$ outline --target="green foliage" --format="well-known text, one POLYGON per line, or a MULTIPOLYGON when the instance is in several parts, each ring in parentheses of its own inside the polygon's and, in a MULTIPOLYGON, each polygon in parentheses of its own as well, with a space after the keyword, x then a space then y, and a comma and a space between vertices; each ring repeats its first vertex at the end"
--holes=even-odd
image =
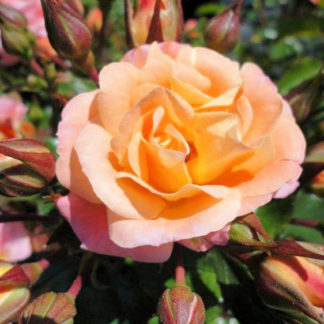
MULTIPOLYGON (((163 290, 174 286, 174 255, 163 265, 139 263, 131 260, 86 253, 79 247, 80 243, 69 225, 60 215, 51 199, 56 194, 64 194, 68 192, 54 181, 51 186, 38 194, 27 198, 5 198, 0 196, 0 208, 18 213, 36 214, 48 219, 42 223, 42 232, 49 235, 49 251, 36 253, 29 259, 51 258, 52 263, 32 290, 33 298, 50 291, 61 292, 66 291, 79 271, 83 270, 81 264, 85 259, 89 258, 82 290, 76 300, 77 313, 75 324, 130 324, 137 323, 158 324, 157 304, 163 290)), ((324 52, 324 7, 312 5, 309 0, 246 0, 242 10, 240 40, 234 51, 227 55, 241 63, 252 61, 260 65, 277 85, 281 94, 285 96, 315 79, 323 68, 324 52)), ((247 265, 228 255, 223 248, 216 247, 206 252, 200 253, 186 249, 184 253, 187 284, 203 298, 206 308, 206 324, 283 324, 280 319, 262 304, 253 281, 255 274, 247 265)), ((57 143, 56 132, 64 102, 78 94, 96 89, 96 85, 89 77, 74 69, 63 67, 58 64, 50 66, 46 60, 42 65, 56 76, 52 80, 49 76, 41 77, 34 72, 26 61, 21 61, 11 68, 0 67, 0 93, 19 98, 29 107, 27 119, 36 128, 36 135, 55 155, 57 143)), ((291 239, 324 244, 324 200, 309 191, 309 180, 303 177, 299 191, 287 198, 274 200, 255 211, 266 231, 276 240, 291 239), (310 227, 306 221, 314 221, 310 227)), ((98 69, 111 62, 120 60, 127 51, 125 40, 124 7, 123 0, 108 0, 113 2, 108 15, 107 35, 102 41, 97 34, 93 45, 98 69)), ((182 40, 196 46, 205 46, 203 34, 208 19, 226 8, 230 1, 182 1, 186 17, 196 19, 197 23, 191 31, 186 30, 182 40), (191 12, 186 8, 194 5, 191 12)), ((321 83, 318 97, 311 107, 309 115, 300 123, 309 146, 324 139, 324 106, 323 87, 321 83)), ((99 5, 97 0, 83 0, 86 14, 99 5)), ((30 221, 27 227, 33 232, 39 223, 30 221)), ((263 258, 257 253, 256 262, 263 258)))

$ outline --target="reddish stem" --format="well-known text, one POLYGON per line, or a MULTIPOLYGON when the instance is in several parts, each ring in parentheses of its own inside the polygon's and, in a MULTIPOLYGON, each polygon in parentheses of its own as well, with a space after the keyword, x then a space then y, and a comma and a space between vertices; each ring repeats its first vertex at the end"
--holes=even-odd
POLYGON ((96 84, 97 85, 99 85, 99 77, 98 72, 96 68, 93 68, 89 70, 88 74, 91 78, 96 84))
POLYGON ((237 14, 239 14, 241 10, 241 8, 243 4, 243 1, 245 0, 238 0, 237 2, 237 6, 235 11, 236 11, 237 14))
POLYGON ((40 49, 40 50, 43 54, 49 58, 55 63, 62 68, 62 69, 67 70, 69 69, 69 65, 63 60, 58 56, 56 55, 54 55, 45 49, 40 49))
POLYGON ((64 97, 60 95, 56 95, 56 99, 58 100, 61 105, 65 106, 65 105, 68 101, 69 100, 64 97))
POLYGON ((320 224, 316 221, 312 220, 296 219, 292 219, 291 223, 297 225, 299 225, 312 228, 315 228, 320 224))
POLYGON ((76 298, 80 291, 82 287, 82 280, 81 276, 78 276, 73 282, 71 286, 67 292, 69 294, 75 298, 76 298))
POLYGON ((46 259, 42 259, 37 262, 38 264, 42 269, 43 270, 45 270, 50 264, 46 259))
POLYGON ((42 76, 44 72, 42 67, 38 64, 36 60, 33 58, 32 60, 31 58, 30 64, 31 68, 35 71, 37 75, 42 76))
POLYGON ((176 264, 175 271, 175 279, 177 283, 185 283, 185 269, 183 263, 183 249, 181 245, 177 244, 175 244, 175 260, 176 264))
POLYGON ((11 214, 6 212, 2 212, 1 214, 0 212, 0 223, 12 222, 23 221, 41 221, 41 222, 57 220, 59 218, 56 216, 41 216, 33 214, 11 214))

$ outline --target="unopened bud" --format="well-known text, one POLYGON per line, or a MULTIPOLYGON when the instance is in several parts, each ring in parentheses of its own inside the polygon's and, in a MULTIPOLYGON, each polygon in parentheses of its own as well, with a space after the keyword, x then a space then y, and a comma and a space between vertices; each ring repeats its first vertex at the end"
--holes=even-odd
POLYGON ((64 293, 58 293, 50 292, 44 294, 40 296, 27 306, 21 314, 19 320, 19 324, 22 324, 31 322, 33 318, 37 318, 39 322, 60 324, 67 323, 73 323, 73 319, 76 314, 76 309, 74 303, 74 298, 68 294, 64 293))
POLYGON ((66 4, 72 9, 76 11, 79 15, 83 16, 84 12, 84 7, 82 1, 83 0, 65 0, 66 4))
POLYGON ((19 56, 27 60, 31 59, 33 52, 33 47, 35 43, 35 39, 34 35, 25 28, 15 26, 11 24, 4 23, 0 25, 1 33, 1 38, 5 51, 10 54, 19 56))
POLYGON ((0 141, 0 193, 9 196, 24 196, 34 194, 38 192, 44 187, 48 185, 55 175, 55 159, 52 153, 44 145, 37 141, 29 139, 14 139, 8 140, 0 141))
POLYGON ((0 262, 0 269, 2 269, 2 275, 0 272, 0 290, 6 287, 25 286, 30 286, 34 284, 39 278, 42 272, 47 268, 49 264, 47 260, 44 259, 37 262, 31 263, 13 265, 5 262, 0 262))
POLYGON ((20 316, 19 320, 19 324, 29 323, 32 322, 33 318, 37 318, 39 322, 61 324, 73 323, 73 319, 77 313, 75 305, 75 299, 81 289, 82 283, 80 275, 72 284, 69 290, 65 293, 56 293, 52 292, 46 293, 40 296, 27 306, 20 316))
POLYGON ((192 292, 190 288, 184 284, 178 283, 172 288, 165 290, 159 302, 158 311, 160 319, 163 324, 178 324, 182 323, 189 324, 200 324, 204 323, 205 317, 205 310, 203 302, 201 298, 198 294, 192 292))
POLYGON ((233 50, 237 43, 239 39, 240 31, 240 22, 239 11, 237 10, 232 5, 211 19, 208 23, 205 30, 205 39, 207 46, 221 53, 225 53, 233 50))
POLYGON ((179 41, 183 31, 183 14, 182 5, 180 0, 136 0, 136 9, 134 10, 130 0, 125 0, 127 40, 130 47, 135 47, 147 43, 167 41, 179 41))
POLYGON ((43 271, 48 267, 49 263, 45 260, 41 260, 34 263, 29 263, 21 265, 15 265, 4 262, 0 262, 0 323, 8 323, 16 319, 29 301, 30 297, 30 292, 28 288, 36 282, 43 271))
POLYGON ((0 4, 0 22, 6 24, 10 24, 14 26, 22 28, 26 28, 27 26, 27 21, 24 15, 19 11, 12 8, 1 3, 0 4))
POLYGON ((63 57, 73 60, 80 60, 87 57, 88 53, 89 53, 92 41, 92 35, 86 23, 80 14, 75 8, 70 6, 71 1, 55 0, 41 0, 45 19, 45 23, 50 41, 54 49, 63 57))
POLYGON ((17 318, 21 312, 28 303, 30 298, 30 293, 28 289, 24 287, 16 287, 11 289, 7 289, 4 291, 0 291, 0 323, 9 323, 17 318))
MULTIPOLYGON (((275 257, 267 257, 261 266, 260 273, 257 282, 258 291, 265 304, 271 308, 277 311, 279 316, 283 319, 289 319, 289 322, 308 323, 314 319, 320 323, 324 323, 324 314, 323 310, 324 302, 324 292, 322 288, 324 283, 324 269, 323 262, 317 260, 293 256, 287 256, 281 257, 277 256, 275 257)), ((317 253, 323 253, 322 249, 317 249, 317 253)))

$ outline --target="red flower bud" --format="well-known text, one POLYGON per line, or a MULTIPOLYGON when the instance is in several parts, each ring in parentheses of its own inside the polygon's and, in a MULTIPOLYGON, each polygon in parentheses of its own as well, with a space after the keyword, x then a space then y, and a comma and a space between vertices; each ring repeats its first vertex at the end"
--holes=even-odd
POLYGON ((235 10, 232 5, 211 19, 208 23, 205 30, 205 39, 207 46, 221 53, 229 52, 234 49, 239 39, 240 29, 240 23, 239 10, 235 10))
POLYGON ((51 44, 56 51, 62 56, 72 60, 86 58, 90 50, 92 39, 91 33, 86 23, 76 8, 75 1, 69 0, 70 1, 56 0, 41 0, 44 13, 46 27, 51 44), (71 6, 71 1, 75 4, 71 6))
POLYGON ((173 41, 171 40, 179 41, 181 37, 183 29, 183 14, 181 2, 180 0, 136 0, 136 9, 134 10, 131 4, 130 0, 125 0, 126 17, 127 40, 130 48, 135 47, 145 43, 150 43, 154 41, 162 42, 163 41, 173 41))
POLYGON ((200 324, 204 323, 205 317, 205 310, 203 302, 200 296, 192 292, 190 288, 184 284, 177 283, 173 288, 165 290, 159 302, 158 311, 160 319, 163 324, 200 324))
POLYGON ((0 141, 0 193, 9 196, 21 196, 34 194, 50 183, 55 174, 55 158, 44 145, 37 141, 29 139, 12 139, 8 140, 0 141))

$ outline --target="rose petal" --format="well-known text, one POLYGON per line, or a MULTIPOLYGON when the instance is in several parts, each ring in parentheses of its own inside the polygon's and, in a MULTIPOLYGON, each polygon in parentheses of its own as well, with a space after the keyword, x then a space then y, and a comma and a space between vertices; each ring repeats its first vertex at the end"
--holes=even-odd
POLYGON ((241 74, 244 84, 244 95, 249 101, 253 109, 253 120, 251 125, 244 137, 244 141, 248 143, 251 142, 256 141, 270 133, 275 126, 281 115, 283 103, 281 98, 276 88, 269 78, 268 78, 258 66, 252 63, 245 63, 241 69, 241 74))
POLYGON ((0 260, 11 262, 15 262, 23 260, 29 257, 32 253, 32 247, 30 237, 22 222, 10 222, 8 223, 0 223, 0 260))
POLYGON ((76 139, 79 133, 84 127, 91 116, 93 110, 95 109, 94 100, 98 92, 95 91, 94 91, 78 95, 68 102, 63 111, 62 115, 62 119, 58 126, 58 130, 57 134, 59 142, 57 150, 59 157, 56 164, 56 173, 61 184, 72 191, 90 202, 99 202, 99 199, 95 195, 87 178, 83 173, 77 156, 73 147, 76 139))
POLYGON ((119 125, 123 117, 131 109, 132 92, 136 89, 138 82, 138 70, 132 65, 126 62, 120 63, 112 63, 103 68, 99 75, 100 91, 98 98, 99 113, 103 124, 108 131, 113 135, 118 134, 119 125))
POLYGON ((232 221, 236 217, 240 204, 240 197, 239 193, 235 191, 231 191, 225 198, 218 200, 210 196, 203 194, 184 200, 167 205, 157 218, 149 220, 139 219, 126 219, 112 212, 109 213, 109 231, 111 239, 119 246, 130 248, 150 244, 156 246, 169 242, 177 241, 202 236, 222 229, 227 223, 232 221))
POLYGON ((60 211, 66 218, 69 222, 82 243, 81 247, 88 250, 101 254, 105 254, 122 257, 130 257, 136 261, 157 263, 166 261, 169 258, 172 251, 173 244, 171 243, 155 247, 148 245, 130 249, 125 249, 118 246, 110 240, 108 232, 107 210, 104 205, 92 204, 73 194, 58 198, 57 205, 60 211))

